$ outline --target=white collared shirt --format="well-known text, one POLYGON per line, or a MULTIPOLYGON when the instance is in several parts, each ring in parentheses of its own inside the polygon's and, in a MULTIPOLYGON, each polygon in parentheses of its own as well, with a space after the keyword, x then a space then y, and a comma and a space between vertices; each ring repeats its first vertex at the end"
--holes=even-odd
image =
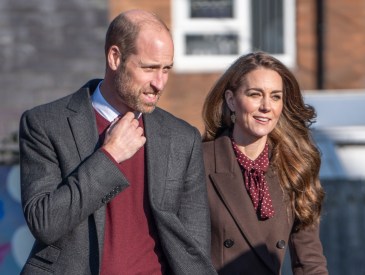
POLYGON ((91 97, 93 106, 96 111, 107 120, 111 122, 117 117, 121 114, 107 102, 101 93, 100 88, 102 81, 98 84, 98 85, 91 97))

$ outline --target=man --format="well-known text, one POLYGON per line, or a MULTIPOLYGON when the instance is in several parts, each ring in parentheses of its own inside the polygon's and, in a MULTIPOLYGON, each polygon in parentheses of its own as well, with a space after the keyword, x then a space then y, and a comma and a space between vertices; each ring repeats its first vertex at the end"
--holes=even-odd
POLYGON ((104 80, 92 80, 75 93, 54 102, 37 107, 23 114, 20 125, 21 181, 23 209, 27 223, 36 240, 22 274, 162 274, 215 274, 209 259, 210 247, 210 227, 199 131, 155 106, 167 81, 169 72, 173 65, 173 43, 166 25, 154 15, 140 10, 133 10, 121 14, 112 21, 107 32, 105 45, 106 61, 106 71, 104 80))

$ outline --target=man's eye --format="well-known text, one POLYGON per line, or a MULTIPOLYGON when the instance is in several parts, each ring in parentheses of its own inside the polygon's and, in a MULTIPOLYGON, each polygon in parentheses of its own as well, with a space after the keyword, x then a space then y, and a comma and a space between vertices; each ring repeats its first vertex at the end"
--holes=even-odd
POLYGON ((164 68, 163 71, 163 73, 170 73, 168 72, 172 69, 169 67, 168 68, 164 68))
POLYGON ((152 72, 153 70, 153 68, 149 67, 144 67, 143 70, 147 72, 152 72))

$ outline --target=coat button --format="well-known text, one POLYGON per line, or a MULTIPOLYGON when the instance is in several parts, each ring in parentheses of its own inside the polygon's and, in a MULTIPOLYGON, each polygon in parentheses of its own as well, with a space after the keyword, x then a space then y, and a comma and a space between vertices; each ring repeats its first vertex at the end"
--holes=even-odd
POLYGON ((276 248, 283 249, 284 249, 286 244, 284 240, 279 240, 281 241, 278 241, 276 245, 278 247, 276 248))
POLYGON ((234 245, 234 241, 230 239, 228 239, 224 241, 224 246, 227 248, 229 248, 233 246, 234 245))

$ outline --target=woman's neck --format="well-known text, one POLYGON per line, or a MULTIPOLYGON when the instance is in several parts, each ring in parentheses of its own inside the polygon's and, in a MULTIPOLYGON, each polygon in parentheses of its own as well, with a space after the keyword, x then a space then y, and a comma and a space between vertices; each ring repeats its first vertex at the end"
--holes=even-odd
POLYGON ((236 132, 238 131, 233 131, 233 138, 240 151, 246 155, 249 159, 254 160, 259 156, 264 149, 267 141, 267 136, 259 138, 254 139, 250 138, 245 138, 245 136, 241 133, 236 132))

